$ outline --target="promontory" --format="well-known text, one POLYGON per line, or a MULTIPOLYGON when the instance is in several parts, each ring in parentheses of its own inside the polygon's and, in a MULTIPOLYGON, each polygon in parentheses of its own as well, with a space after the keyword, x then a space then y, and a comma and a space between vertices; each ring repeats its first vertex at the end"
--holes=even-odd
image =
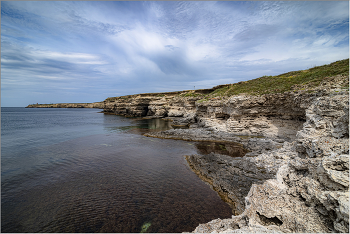
MULTIPOLYGON (((229 219, 217 219, 205 224, 201 224, 193 231, 203 233, 274 233, 278 232, 318 233, 349 232, 349 58, 326 65, 299 71, 294 71, 275 76, 265 76, 247 81, 217 86, 213 88, 162 93, 140 94, 109 98, 98 104, 83 107, 102 108, 104 113, 117 115, 167 119, 172 122, 173 129, 144 134, 149 137, 195 141, 237 142, 246 150, 244 156, 234 157, 228 155, 215 153, 185 156, 190 168, 213 189, 232 207, 233 216, 229 219)), ((36 104, 27 107, 41 107, 36 104)))

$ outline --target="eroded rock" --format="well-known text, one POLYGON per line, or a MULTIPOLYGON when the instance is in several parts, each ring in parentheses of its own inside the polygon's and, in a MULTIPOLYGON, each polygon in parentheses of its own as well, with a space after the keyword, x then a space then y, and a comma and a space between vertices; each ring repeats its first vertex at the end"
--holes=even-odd
POLYGON ((349 232, 349 96, 347 91, 340 90, 337 80, 344 82, 344 76, 326 78, 323 83, 310 92, 293 91, 279 94, 269 94, 257 96, 238 95, 227 98, 215 98, 204 101, 199 98, 174 93, 161 95, 147 94, 116 99, 113 104, 105 102, 106 111, 126 115, 130 114, 174 118, 173 125, 185 126, 190 129, 173 129, 162 132, 149 133, 145 136, 193 141, 237 142, 250 151, 244 157, 233 157, 213 153, 200 155, 191 155, 187 157, 188 163, 197 175, 212 186, 226 202, 230 203, 235 215, 230 219, 218 219, 198 226, 194 232, 270 233, 287 232, 349 232))
POLYGON ((214 220, 206 224, 199 225, 194 232, 217 232, 224 233, 228 232, 237 233, 262 232, 266 233, 277 232, 303 232, 312 233, 339 232, 348 233, 349 229, 349 163, 348 114, 348 95, 332 95, 315 99, 306 111, 306 122, 303 127, 296 135, 296 141, 289 143, 285 142, 282 148, 265 151, 251 157, 250 163, 265 169, 269 172, 276 175, 274 179, 270 179, 261 184, 253 184, 248 194, 245 198, 245 211, 239 215, 225 220, 214 220))

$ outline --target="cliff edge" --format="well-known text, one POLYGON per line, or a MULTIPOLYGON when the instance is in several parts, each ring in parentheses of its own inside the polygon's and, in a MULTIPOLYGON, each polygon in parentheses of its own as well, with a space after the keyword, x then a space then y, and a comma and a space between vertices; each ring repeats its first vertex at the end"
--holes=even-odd
POLYGON ((121 97, 109 98, 104 101, 104 113, 128 116, 140 116, 152 118, 166 118, 173 121, 173 129, 161 132, 149 133, 145 136, 153 137, 199 141, 237 142, 250 151, 242 157, 232 157, 215 153, 204 155, 188 155, 186 158, 191 169, 215 190, 225 201, 231 205, 234 216, 230 219, 218 219, 198 226, 193 232, 230 232, 234 233, 275 232, 341 232, 348 233, 349 229, 349 59, 301 71, 290 72, 276 76, 265 76, 252 80, 199 91, 195 90, 167 93, 130 95, 121 97))
MULTIPOLYGON (((175 92, 157 93, 149 93, 108 98, 100 103, 71 103, 28 105, 33 108, 103 108, 104 113, 131 117, 164 118, 172 121, 173 130, 144 134, 149 137, 194 141, 235 142, 244 147, 245 156, 236 157, 215 153, 185 156, 189 166, 197 175, 217 192, 221 198, 231 206, 233 215, 230 219, 217 219, 198 226, 193 232, 208 233, 271 233, 290 232, 321 233, 334 232, 349 233, 349 59, 305 70, 289 72, 276 76, 264 76, 253 80, 217 86, 210 89, 191 90, 175 92)), ((223 150, 231 150, 229 144, 223 150)))

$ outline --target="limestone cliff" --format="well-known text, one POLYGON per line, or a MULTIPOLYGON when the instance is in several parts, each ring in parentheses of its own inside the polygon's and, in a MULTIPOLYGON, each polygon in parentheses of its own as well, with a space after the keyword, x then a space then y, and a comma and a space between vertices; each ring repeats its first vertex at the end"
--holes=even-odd
MULTIPOLYGON (((192 90, 177 92, 142 94, 108 98, 102 103, 90 106, 103 107, 104 113, 128 116, 139 116, 153 118, 167 118, 173 120, 173 129, 161 132, 153 132, 144 135, 151 137, 200 141, 214 141, 237 142, 250 151, 243 157, 235 157, 213 153, 205 155, 189 155, 185 157, 192 170, 212 187, 232 208, 234 216, 230 219, 222 220, 218 219, 198 226, 194 232, 268 233, 273 232, 341 232, 348 233, 349 229, 349 59, 302 71, 291 72, 272 77, 265 76, 254 80, 219 86, 210 89, 192 90)), ((70 107, 81 107, 77 104, 70 107)), ((69 107, 66 104, 59 107, 69 107)))
POLYGON ((203 89, 183 91, 174 92, 154 93, 149 93, 123 96, 119 97, 107 98, 104 102, 104 113, 111 113, 126 116, 136 116, 140 117, 143 116, 166 117, 182 117, 188 110, 193 112, 195 107, 194 104, 196 100, 199 100, 199 96, 207 94, 212 92, 217 89, 227 85, 220 85, 222 86, 217 86, 211 89, 203 89), (190 96, 198 96, 197 98, 193 98, 190 96))
MULTIPOLYGON (((277 137, 287 139, 295 139, 297 131, 301 130, 307 116, 306 109, 318 98, 329 94, 329 89, 320 89, 314 92, 300 91, 294 91, 256 96, 240 94, 227 98, 214 98, 203 101, 202 96, 196 91, 177 93, 145 94, 110 98, 104 101, 104 112, 127 116, 149 116, 162 118, 163 117, 182 117, 183 119, 176 120, 191 127, 191 125, 213 130, 233 133, 239 135, 277 137)), ((343 91, 339 88, 335 88, 333 92, 342 93, 343 91)))
MULTIPOLYGON (((217 141, 238 142, 251 151, 243 157, 236 158, 213 153, 206 155, 190 155, 186 157, 190 167, 232 206, 234 217, 223 220, 218 219, 198 226, 194 232, 231 232, 235 233, 276 232, 349 232, 349 80, 347 64, 347 73, 331 75, 327 70, 327 75, 320 78, 319 73, 303 83, 287 86, 288 90, 272 92, 240 93, 232 95, 236 84, 229 85, 205 91, 189 91, 169 93, 135 95, 105 99, 104 104, 104 112, 127 116, 143 116, 172 119, 174 128, 180 126, 188 129, 175 129, 147 134, 146 136, 199 141, 217 141), (228 95, 215 95, 223 91, 228 95)), ((287 83, 296 73, 287 73, 284 77, 287 83)), ((309 71, 302 71, 298 78, 309 71)), ((268 81, 276 78, 267 77, 268 81)))
MULTIPOLYGON (((205 224, 200 225, 194 232, 231 232, 236 233, 251 232, 339 232, 348 233, 349 229, 349 142, 348 134, 349 100, 348 92, 331 92, 326 95, 315 98, 309 104, 305 111, 306 115, 306 120, 293 141, 284 142, 283 147, 266 151, 254 157, 244 157, 241 162, 247 161, 254 165, 240 167, 245 171, 252 171, 252 168, 264 168, 269 172, 275 173, 275 177, 264 182, 253 184, 245 199, 245 210, 240 215, 224 220, 217 219, 205 224)), ((190 164, 195 162, 204 175, 208 172, 205 165, 209 160, 203 160, 203 156, 193 155, 189 159, 190 164)), ((226 159, 221 164, 234 170, 237 164, 232 164, 233 159, 226 159)), ((217 178, 216 183, 221 182, 217 178)), ((208 175, 216 174, 212 172, 208 175)))

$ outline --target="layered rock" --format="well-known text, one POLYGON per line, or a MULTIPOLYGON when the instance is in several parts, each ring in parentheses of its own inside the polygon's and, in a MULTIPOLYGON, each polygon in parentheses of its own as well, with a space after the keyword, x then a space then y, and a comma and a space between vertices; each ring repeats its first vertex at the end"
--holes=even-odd
POLYGON ((271 94, 259 96, 245 96, 247 95, 234 96, 226 100, 216 100, 198 103, 197 110, 197 114, 200 119, 199 126, 212 128, 214 130, 225 131, 237 134, 246 135, 256 135, 272 137, 277 136, 277 137, 294 138, 297 131, 301 129, 305 119, 305 108, 313 99, 314 95, 306 93, 302 94, 296 94, 291 92, 280 94, 271 94))
POLYGON ((265 168, 259 167, 246 158, 238 158, 212 153, 205 155, 191 155, 186 158, 192 170, 204 180, 210 184, 214 190, 218 192, 221 198, 228 203, 231 207, 234 215, 241 214, 245 208, 244 200, 253 184, 261 184, 264 180, 269 179, 274 177, 274 175, 266 172, 265 168))
POLYGON ((349 226, 349 126, 349 98, 348 91, 342 91, 340 84, 346 82, 342 76, 330 77, 321 85, 313 90, 293 91, 282 93, 253 96, 241 94, 227 98, 219 98, 206 99, 194 92, 185 92, 135 95, 109 99, 104 102, 105 112, 130 116, 166 117, 172 119, 174 129, 162 132, 149 133, 145 136, 196 141, 238 142, 250 151, 243 157, 232 157, 213 153, 209 154, 185 156, 189 165, 198 176, 208 183, 232 208, 234 216, 230 219, 222 220, 218 219, 198 226, 194 232, 231 232, 235 233, 274 232, 349 232, 349 226))
MULTIPOLYGON (((319 232, 323 233, 328 232, 341 232, 348 233, 349 217, 349 201, 348 182, 343 185, 337 182, 329 183, 323 183, 319 181, 326 175, 314 173, 323 167, 324 161, 330 160, 328 159, 314 161, 314 160, 302 161, 306 159, 296 158, 279 168, 276 178, 268 180, 262 184, 253 184, 245 200, 246 207, 243 213, 230 219, 220 220, 221 219, 214 220, 206 224, 202 224, 197 227, 195 232, 231 232, 235 233, 250 232, 319 232)), ((341 155, 332 159, 333 164, 342 165, 341 171, 348 173, 348 155, 341 155)), ((332 176, 328 173, 328 179, 332 176)))
POLYGON ((341 89, 348 81, 348 77, 338 75, 325 78, 323 83, 312 90, 300 90, 303 85, 284 93, 259 95, 255 96, 242 94, 226 98, 220 97, 210 98, 203 96, 227 85, 202 90, 131 95, 106 99, 103 103, 71 103, 32 105, 27 107, 56 108, 103 108, 105 113, 127 116, 139 116, 153 118, 167 118, 173 120, 173 129, 162 132, 153 132, 144 135, 154 137, 195 141, 238 142, 249 151, 242 157, 232 157, 215 153, 186 156, 188 164, 197 175, 211 186, 232 208, 234 216, 230 219, 217 219, 205 224, 200 224, 194 232, 270 233, 279 232, 349 232, 349 92, 341 89))
POLYGON ((227 100, 212 100, 205 102, 195 102, 196 110, 176 122, 189 124, 189 129, 176 129, 148 134, 147 136, 195 141, 212 141, 239 142, 251 151, 243 157, 237 158, 216 154, 185 156, 192 170, 211 186, 232 207, 234 216, 230 219, 216 220, 198 226, 194 232, 232 232, 236 233, 257 232, 348 232, 349 228, 349 126, 349 93, 333 89, 314 93, 290 93, 267 95, 258 97, 246 96, 234 96, 227 100), (254 136, 259 135, 267 138, 242 137, 242 135, 254 136))
POLYGON ((292 92, 288 92, 280 94, 270 94, 258 96, 252 96, 244 95, 234 96, 228 99, 216 99, 204 101, 200 100, 202 96, 194 97, 187 97, 180 92, 169 93, 134 95, 120 97, 104 101, 104 112, 127 116, 179 117, 182 117, 174 121, 173 125, 181 127, 199 127, 219 131, 227 132, 239 135, 262 136, 283 138, 286 140, 295 139, 297 131, 301 130, 306 118, 306 110, 317 97, 324 95, 322 92, 313 93, 301 92, 296 93, 292 92))
MULTIPOLYGON (((186 94, 188 91, 182 91, 180 92, 156 93, 133 95, 119 97, 106 99, 104 102, 104 111, 107 113, 113 113, 117 115, 131 116, 146 117, 144 116, 165 117, 182 117, 188 113, 192 113, 196 112, 195 101, 200 98, 185 97, 181 94, 186 94)), ((195 90, 197 94, 208 92, 210 92, 206 90, 195 90)))
MULTIPOLYGON (((255 157, 250 158, 250 162, 261 168, 272 168, 269 172, 273 172, 278 168, 275 178, 267 180, 263 183, 254 183, 245 199, 245 209, 243 213, 230 219, 222 220, 218 219, 198 226, 194 232, 231 232, 235 233, 252 232, 339 232, 349 233, 349 174, 348 101, 348 94, 338 92, 313 99, 306 111, 306 121, 301 130, 297 132, 295 141, 286 144, 280 149, 276 149, 262 153, 255 157)), ((201 166, 202 170, 206 166, 201 166)))

